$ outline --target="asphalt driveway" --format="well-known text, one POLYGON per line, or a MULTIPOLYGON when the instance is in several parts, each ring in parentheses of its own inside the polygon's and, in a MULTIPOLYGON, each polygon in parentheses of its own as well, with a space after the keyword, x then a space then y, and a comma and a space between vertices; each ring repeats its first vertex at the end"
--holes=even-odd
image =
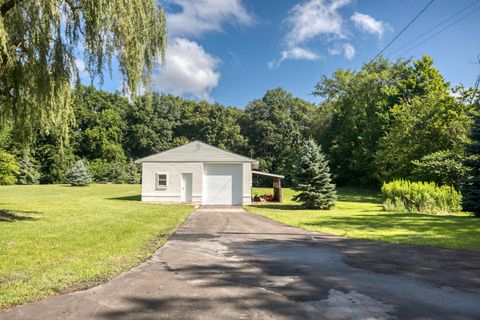
POLYGON ((240 319, 480 319, 480 252, 449 250, 385 244, 324 235, 293 228, 247 213, 242 208, 200 208, 190 216, 172 238, 146 262, 103 285, 84 291, 51 297, 38 302, 22 305, 0 314, 0 319, 240 319))

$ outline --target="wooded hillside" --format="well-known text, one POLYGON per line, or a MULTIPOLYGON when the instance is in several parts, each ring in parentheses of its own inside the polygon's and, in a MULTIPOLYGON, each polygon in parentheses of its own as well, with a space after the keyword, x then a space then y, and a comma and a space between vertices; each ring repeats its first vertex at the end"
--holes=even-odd
MULTIPOLYGON (((453 88, 443 78, 429 57, 420 60, 391 62, 383 58, 365 66, 360 71, 338 70, 331 76, 323 76, 313 89, 319 101, 316 105, 295 97, 280 87, 267 91, 263 97, 254 100, 243 108, 229 107, 215 103, 188 100, 175 96, 149 92, 131 101, 117 93, 110 93, 90 87, 81 86, 75 94, 74 113, 75 120, 70 123, 68 135, 54 129, 46 133, 39 130, 34 140, 28 144, 16 139, 18 129, 8 122, 1 127, 0 148, 15 156, 18 168, 10 173, 23 178, 17 181, 24 183, 60 183, 65 181, 65 174, 77 159, 85 159, 95 182, 138 182, 139 176, 133 160, 198 139, 207 143, 261 160, 259 169, 286 175, 286 185, 290 182, 293 157, 300 142, 312 138, 320 144, 328 159, 337 183, 373 185, 394 179, 426 180, 455 185, 466 175, 462 162, 464 145, 467 141, 478 91, 461 87, 453 88)), ((5 164, 1 174, 6 175, 10 164, 5 164)))

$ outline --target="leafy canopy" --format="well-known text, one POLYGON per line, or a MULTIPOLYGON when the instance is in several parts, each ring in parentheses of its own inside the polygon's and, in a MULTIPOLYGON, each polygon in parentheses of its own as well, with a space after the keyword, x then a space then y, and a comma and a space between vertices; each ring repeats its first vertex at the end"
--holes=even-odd
POLYGON ((463 151, 463 145, 467 140, 468 131, 471 121, 468 115, 468 107, 460 103, 450 96, 440 96, 428 95, 413 98, 405 103, 395 105, 391 112, 392 122, 385 134, 380 140, 375 156, 376 173, 380 181, 388 181, 403 178, 410 178, 415 167, 415 161, 435 152, 448 150, 455 154, 461 155, 463 151))
POLYGON ((324 98, 314 115, 311 129, 315 138, 323 147, 330 160, 332 170, 340 184, 372 184, 397 178, 410 178, 414 166, 412 162, 437 151, 445 150, 461 155, 461 145, 465 140, 470 122, 468 114, 469 104, 464 101, 476 93, 463 90, 462 99, 456 99, 451 96, 452 89, 434 66, 432 58, 425 56, 420 60, 391 62, 385 59, 379 59, 364 65, 360 71, 338 70, 330 77, 325 77, 316 85, 314 95, 324 98))
POLYGON ((20 171, 19 165, 15 157, 6 151, 0 148, 0 185, 8 185, 13 184, 17 182, 17 176, 20 171))
POLYGON ((290 180, 289 172, 290 162, 293 150, 299 143, 308 137, 308 131, 310 119, 315 107, 310 103, 294 96, 280 87, 269 91, 260 99, 253 100, 245 109, 245 114, 242 124, 242 132, 244 136, 248 138, 252 153, 251 156, 261 159, 261 169, 270 172, 280 172, 285 173, 287 182, 290 180))
POLYGON ((72 119, 72 83, 79 80, 75 53, 79 48, 83 50, 87 70, 93 78, 103 81, 103 73, 105 69, 111 70, 112 57, 117 57, 126 90, 134 95, 142 84, 146 84, 157 57, 163 57, 166 45, 166 30, 164 13, 155 0, 0 0, 0 116, 4 122, 11 121, 17 132, 15 136, 22 140, 32 138, 37 129, 47 132, 57 129, 66 135, 68 126, 72 119))
POLYGON ((429 154, 418 160, 411 161, 415 167, 412 172, 412 177, 417 181, 425 181, 434 182, 440 185, 446 185, 458 187, 462 179, 466 178, 467 169, 462 163, 462 155, 450 150, 448 151, 440 151, 429 154))

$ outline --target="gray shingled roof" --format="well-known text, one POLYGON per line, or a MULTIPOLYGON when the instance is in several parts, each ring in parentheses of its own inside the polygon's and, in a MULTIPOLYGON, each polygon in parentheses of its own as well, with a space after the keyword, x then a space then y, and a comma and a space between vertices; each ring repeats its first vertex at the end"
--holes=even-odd
POLYGON ((193 141, 193 142, 159 153, 136 160, 135 163, 152 162, 251 162, 254 168, 258 167, 258 161, 244 156, 220 149, 199 141, 193 141))

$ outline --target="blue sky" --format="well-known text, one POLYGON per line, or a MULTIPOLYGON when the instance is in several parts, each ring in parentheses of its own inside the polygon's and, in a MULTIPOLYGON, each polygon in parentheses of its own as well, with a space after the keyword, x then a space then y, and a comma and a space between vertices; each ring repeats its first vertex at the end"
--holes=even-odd
MULTIPOLYGON (((430 0, 398 0, 394 1, 374 0, 190 0, 161 0, 167 14, 169 41, 165 65, 156 69, 153 79, 153 88, 157 91, 178 94, 188 98, 202 99, 242 108, 252 100, 263 96, 266 90, 281 86, 295 95, 316 103, 320 99, 309 95, 322 75, 329 75, 337 68, 357 69, 377 54, 430 0)), ((480 27, 480 8, 480 0, 435 0, 419 19, 385 52, 385 56, 395 59, 403 52, 402 58, 416 58, 428 53, 434 60, 435 65, 452 85, 461 84, 472 86, 480 71, 480 66, 476 64, 480 49, 478 34, 480 27), (392 52, 467 6, 465 11, 417 41, 396 52, 392 52), (407 49, 467 14, 464 19, 410 51, 403 53, 407 49)), ((114 70, 112 77, 106 76, 102 89, 114 91, 121 87, 121 76, 114 70)))

